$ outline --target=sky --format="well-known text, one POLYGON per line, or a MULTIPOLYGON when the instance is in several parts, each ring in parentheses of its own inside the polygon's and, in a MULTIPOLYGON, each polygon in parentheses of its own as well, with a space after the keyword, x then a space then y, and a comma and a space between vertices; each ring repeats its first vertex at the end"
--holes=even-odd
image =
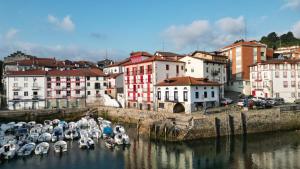
POLYGON ((131 51, 146 51, 152 53, 156 51, 168 51, 183 54, 192 52, 196 50, 214 51, 239 39, 257 40, 271 32, 276 32, 280 34, 292 31, 296 37, 300 38, 300 0, 201 0, 113 0, 107 1, 97 0, 50 0, 46 1, 36 0, 0 0, 0 59, 18 50, 39 57, 54 57, 58 59, 86 60, 95 61, 101 60, 107 57, 117 61, 129 56, 131 51))

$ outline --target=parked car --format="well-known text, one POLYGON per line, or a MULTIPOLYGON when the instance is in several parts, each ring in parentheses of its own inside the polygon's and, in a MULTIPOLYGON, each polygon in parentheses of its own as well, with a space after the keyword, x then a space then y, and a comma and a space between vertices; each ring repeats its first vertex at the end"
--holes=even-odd
POLYGON ((266 100, 268 104, 274 105, 272 106, 278 105, 278 104, 275 99, 269 98, 266 99, 266 100))
MULTIPOLYGON (((245 103, 245 99, 240 99, 239 101, 238 99, 237 106, 243 107, 246 105, 243 105, 247 103, 245 103)), ((248 99, 248 104, 246 106, 250 108, 252 108, 254 104, 254 102, 250 99, 248 99)))
POLYGON ((285 103, 284 99, 282 98, 274 98, 275 102, 276 100, 277 105, 281 105, 285 103))
POLYGON ((295 99, 294 103, 296 104, 300 104, 300 99, 295 99))
POLYGON ((265 100, 261 100, 259 101, 255 101, 254 104, 256 107, 257 108, 263 108, 261 109, 268 108, 272 108, 273 106, 271 102, 272 101, 265 100))
POLYGON ((229 98, 222 98, 220 101, 221 105, 227 105, 232 103, 234 101, 229 98))

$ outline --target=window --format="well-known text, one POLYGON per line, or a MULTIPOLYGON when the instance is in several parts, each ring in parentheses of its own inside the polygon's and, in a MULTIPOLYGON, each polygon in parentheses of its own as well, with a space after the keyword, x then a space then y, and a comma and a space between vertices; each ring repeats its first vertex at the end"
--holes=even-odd
POLYGON ((275 73, 275 77, 278 78, 279 78, 279 72, 277 70, 275 73))
POLYGON ((292 71, 291 73, 291 77, 294 78, 295 76, 295 71, 292 71))
POLYGON ((166 65, 166 70, 169 70, 169 65, 166 65))
POLYGON ((28 83, 24 83, 24 87, 28 87, 28 83))
POLYGON ((283 85, 285 89, 286 88, 288 87, 288 81, 283 81, 283 85))
POLYGON ((51 97, 51 91, 47 91, 47 97, 51 97))
POLYGON ((199 92, 195 92, 195 98, 198 99, 199 97, 199 92))
POLYGON ((51 81, 51 77, 47 77, 47 81, 51 81))
POLYGON ((161 100, 161 91, 159 91, 158 90, 157 95, 158 100, 161 100))
POLYGON ((70 81, 70 77, 66 77, 66 81, 70 81))
POLYGON ((97 82, 99 79, 99 77, 96 77, 97 82))
POLYGON ((51 88, 51 83, 47 83, 47 88, 51 88))
POLYGON ((38 94, 38 92, 36 91, 32 93, 34 94, 32 95, 37 96, 38 94))
POLYGON ((87 80, 90 80, 90 78, 91 77, 87 76, 87 80))
POLYGON ((174 91, 174 101, 177 101, 178 99, 178 91, 174 91))
POLYGON ((184 68, 184 66, 181 66, 181 70, 185 69, 184 68))
POLYGON ((67 88, 70 88, 71 84, 69 83, 67 83, 67 88))
POLYGON ((184 97, 184 101, 188 101, 188 92, 186 91, 183 92, 184 97))
POLYGON ((56 77, 56 81, 60 81, 60 77, 56 77))
POLYGON ((165 91, 165 100, 167 100, 168 102, 169 98, 169 91, 165 91))
POLYGON ((90 86, 90 84, 91 83, 87 82, 87 86, 90 86))
POLYGON ((204 94, 204 98, 207 98, 207 92, 205 90, 204 94))
POLYGON ((80 77, 77 76, 76 79, 76 81, 80 81, 80 77))
POLYGON ((87 95, 91 95, 91 91, 87 91, 87 95))
POLYGON ((211 97, 214 98, 215 96, 215 95, 214 91, 211 91, 211 97))
POLYGON ((144 74, 144 66, 140 66, 140 74, 144 74))
POLYGON ((56 92, 57 95, 60 95, 61 93, 60 89, 59 91, 58 89, 56 92))
POLYGON ((176 65, 176 73, 179 74, 179 65, 176 65))
POLYGON ((296 82, 294 81, 291 82, 291 87, 296 87, 296 82))
POLYGON ((14 96, 18 96, 18 92, 14 92, 14 94, 13 92, 14 96))
POLYGON ((126 73, 128 77, 129 73, 130 75, 129 68, 126 68, 126 73))
POLYGON ((206 71, 208 74, 209 70, 208 67, 206 67, 206 71))
POLYGON ((80 86, 80 83, 76 83, 76 86, 80 86))
POLYGON ((280 95, 279 93, 275 93, 277 99, 278 97, 279 99, 280 95))
POLYGON ((285 70, 283 73, 283 77, 286 78, 287 78, 287 72, 285 70))
POLYGON ((164 108, 164 103, 159 103, 159 108, 165 109, 164 108))
POLYGON ((67 96, 71 96, 71 91, 67 91, 67 96))
POLYGON ((80 94, 80 90, 76 90, 76 94, 80 94))
POLYGON ((28 91, 24 92, 24 96, 28 96, 28 92, 26 92, 28 91))
POLYGON ((60 83, 56 83, 56 86, 60 86, 60 83))

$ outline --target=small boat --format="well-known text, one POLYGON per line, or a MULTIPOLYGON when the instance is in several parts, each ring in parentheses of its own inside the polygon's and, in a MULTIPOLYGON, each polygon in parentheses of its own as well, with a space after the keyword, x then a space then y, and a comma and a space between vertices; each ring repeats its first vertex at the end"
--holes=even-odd
POLYGON ((53 126, 51 125, 44 125, 42 128, 42 133, 48 132, 49 133, 53 133, 53 126))
POLYGON ((115 135, 118 134, 124 134, 125 132, 125 128, 124 127, 120 125, 117 125, 115 126, 113 131, 115 135))
POLYGON ((93 128, 89 130, 89 133, 90 137, 95 138, 93 139, 97 139, 101 138, 102 134, 101 130, 97 128, 93 128))
POLYGON ((31 133, 30 135, 29 133, 28 140, 30 140, 32 142, 36 143, 37 142, 39 137, 39 133, 31 133))
POLYGON ((63 130, 61 127, 58 126, 54 128, 52 135, 52 142, 55 142, 59 140, 63 140, 64 137, 63 130))
POLYGON ((43 143, 39 143, 36 147, 35 150, 35 154, 38 155, 47 154, 50 146, 49 147, 49 143, 45 142, 41 142, 43 143))
POLYGON ((59 124, 60 120, 58 119, 54 119, 53 121, 52 119, 52 124, 53 126, 57 126, 59 124))
POLYGON ((111 127, 107 126, 108 127, 103 128, 102 132, 103 138, 110 137, 113 135, 113 131, 111 127))
POLYGON ((17 152, 18 156, 26 156, 31 155, 35 148, 36 144, 34 143, 30 143, 26 144, 20 148, 17 152))
POLYGON ((115 144, 114 140, 112 138, 108 138, 104 140, 105 144, 106 147, 111 149, 114 148, 115 144))
POLYGON ((50 142, 52 139, 52 135, 51 134, 46 132, 46 133, 41 134, 38 138, 38 142, 50 142))
POLYGON ((116 136, 115 134, 114 140, 116 144, 121 145, 129 145, 130 143, 130 142, 129 138, 127 134, 117 134, 116 136))
POLYGON ((44 125, 48 125, 52 126, 52 121, 50 120, 44 120, 44 125))
POLYGON ((32 133, 36 133, 41 134, 42 132, 42 127, 38 126, 31 128, 30 131, 30 135, 32 133))
POLYGON ((80 137, 83 138, 89 137, 88 131, 86 130, 80 130, 80 137))
POLYGON ((64 121, 60 121, 58 124, 59 127, 63 128, 63 130, 67 129, 68 127, 68 123, 64 121))
POLYGON ((105 127, 111 127, 111 122, 107 120, 103 120, 101 124, 100 125, 100 129, 103 131, 105 127))
POLYGON ((15 156, 17 151, 19 148, 20 147, 16 144, 9 143, 11 144, 7 144, 0 148, 0 155, 4 157, 4 159, 11 159, 15 156))
POLYGON ((31 121, 27 123, 31 129, 33 127, 37 124, 36 123, 35 121, 31 121))
POLYGON ((74 130, 69 129, 65 131, 64 135, 65 139, 70 140, 76 139, 79 138, 79 133, 75 130, 74 130))
POLYGON ((80 138, 79 143, 79 147, 81 148, 85 148, 90 149, 94 148, 94 142, 91 138, 87 137, 82 137, 84 138, 80 138))
POLYGON ((77 124, 74 122, 69 122, 68 125, 69 129, 72 130, 76 130, 77 128, 77 124))
POLYGON ((81 118, 77 123, 77 127, 81 129, 87 129, 88 127, 88 120, 85 118, 81 118))
POLYGON ((65 141, 59 140, 61 141, 58 141, 53 145, 54 149, 55 152, 58 153, 66 152, 67 150, 67 143, 65 141))

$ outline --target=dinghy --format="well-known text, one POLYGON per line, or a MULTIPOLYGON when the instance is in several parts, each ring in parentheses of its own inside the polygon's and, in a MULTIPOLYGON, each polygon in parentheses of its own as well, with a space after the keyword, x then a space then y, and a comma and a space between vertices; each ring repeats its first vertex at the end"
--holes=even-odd
POLYGON ((51 125, 44 125, 42 128, 42 133, 48 132, 49 133, 53 133, 53 126, 51 125))
POLYGON ((52 121, 50 120, 45 120, 44 123, 44 125, 48 125, 52 126, 52 121))
POLYGON ((49 143, 45 142, 41 142, 43 143, 39 143, 36 147, 35 150, 35 154, 38 155, 40 155, 47 154, 49 149, 49 143))
POLYGON ((52 135, 49 133, 45 133, 41 134, 38 138, 38 142, 48 142, 52 141, 52 135))
POLYGON ((67 143, 66 142, 61 140, 62 141, 58 141, 53 145, 54 149, 55 152, 58 153, 66 152, 67 150, 67 143))
POLYGON ((34 143, 29 143, 27 144, 26 144, 20 148, 17 152, 17 155, 20 156, 26 156, 31 155, 35 148, 36 144, 34 143))
POLYGON ((55 142, 59 140, 63 140, 64 137, 63 130, 61 127, 58 126, 54 128, 52 135, 52 142, 55 142))
POLYGON ((114 140, 116 144, 121 145, 129 145, 130 143, 130 142, 129 138, 127 134, 117 134, 116 136, 115 134, 114 140))
POLYGON ((11 159, 15 156, 17 151, 19 148, 20 147, 16 144, 8 144, 4 145, 4 146, 0 148, 0 155, 4 157, 4 159, 11 159))
POLYGON ((102 132, 103 138, 111 137, 113 133, 113 131, 111 127, 108 126, 102 129, 104 130, 102 132))
POLYGON ((68 129, 69 130, 66 130, 64 135, 65 139, 69 140, 78 139, 79 138, 79 134, 76 130, 72 130, 68 129))
POLYGON ((124 127, 120 125, 117 125, 115 126, 113 131, 115 135, 118 134, 124 134, 125 132, 125 128, 124 127))
POLYGON ((90 137, 94 138, 95 139, 99 139, 102 135, 102 133, 100 129, 96 128, 93 128, 89 130, 89 133, 90 137))
POLYGON ((91 138, 87 137, 84 137, 80 139, 79 142, 79 147, 83 149, 85 148, 90 149, 94 148, 94 142, 91 138))
POLYGON ((32 142, 36 143, 37 142, 39 137, 39 133, 30 133, 28 139, 29 140, 32 142))

